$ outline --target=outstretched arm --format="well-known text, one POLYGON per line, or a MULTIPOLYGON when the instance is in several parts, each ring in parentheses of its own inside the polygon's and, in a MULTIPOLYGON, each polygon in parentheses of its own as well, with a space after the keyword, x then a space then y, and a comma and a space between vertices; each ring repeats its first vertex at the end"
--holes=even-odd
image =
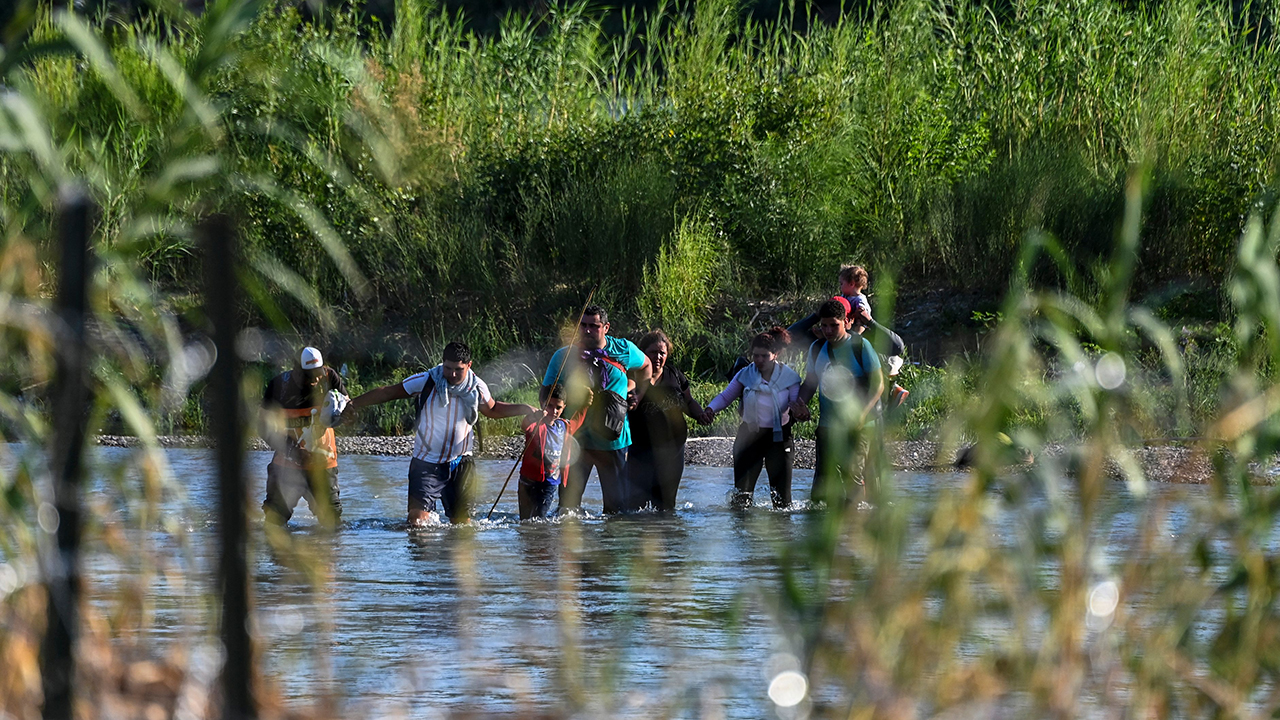
POLYGON ((726 388, 708 403, 707 408, 713 412, 719 413, 743 395, 744 387, 736 374, 726 388))
POLYGON ((816 333, 812 330, 818 321, 817 313, 815 312, 798 321, 787 328, 790 335, 797 340, 802 340, 806 342, 811 342, 817 338, 816 333))
POLYGON ((349 405, 349 409, 357 409, 367 406, 379 404, 394 400, 407 398, 411 396, 399 382, 371 390, 353 399, 349 405))
POLYGON ((689 417, 697 420, 701 419, 704 413, 704 409, 700 404, 693 396, 689 387, 685 387, 683 391, 683 398, 685 406, 685 412, 689 417))
POLYGON ((888 356, 901 356, 905 351, 905 344, 902 338, 895 332, 887 327, 872 319, 869 327, 884 338, 887 343, 888 356))
POLYGON ((538 412, 538 409, 523 403, 513 403, 499 402, 490 398, 487 403, 483 402, 479 404, 479 411, 485 418, 496 419, 523 416, 538 412))

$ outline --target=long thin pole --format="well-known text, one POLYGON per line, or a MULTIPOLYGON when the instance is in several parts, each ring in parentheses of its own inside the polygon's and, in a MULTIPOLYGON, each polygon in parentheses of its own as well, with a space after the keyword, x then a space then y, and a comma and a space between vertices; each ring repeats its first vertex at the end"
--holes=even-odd
MULTIPOLYGON (((486 516, 486 520, 490 519, 493 512, 509 484, 516 470, 520 465, 532 439, 532 435, 528 435, 522 450, 517 457, 498 495, 486 516)), ((589 293, 575 326, 575 333, 585 315, 585 310, 590 304, 598 285, 598 283, 589 293)), ((570 360, 567 351, 562 361, 552 386, 558 384, 564 369, 570 360)), ((571 342, 568 347, 572 346, 571 342)))
POLYGON ((221 637, 225 653, 225 663, 222 672, 224 720, 245 720, 258 717, 253 692, 253 647, 249 629, 250 597, 246 548, 247 526, 245 508, 247 492, 242 471, 244 431, 241 415, 240 367, 236 344, 239 325, 236 309, 238 291, 237 262, 238 247, 234 228, 227 216, 215 215, 203 222, 205 314, 212 326, 216 358, 209 376, 211 426, 217 443, 217 464, 219 479, 219 524, 220 558, 218 579, 222 597, 221 637))
POLYGON ((79 559, 81 520, 80 494, 83 474, 83 452, 87 431, 87 418, 90 399, 86 318, 88 311, 89 246, 93 209, 92 201, 81 187, 63 189, 60 198, 59 230, 62 255, 57 299, 56 370, 54 431, 50 457, 56 516, 56 550, 46 554, 47 624, 41 655, 41 675, 44 695, 43 716, 46 720, 69 720, 73 717, 75 660, 81 590, 79 559))

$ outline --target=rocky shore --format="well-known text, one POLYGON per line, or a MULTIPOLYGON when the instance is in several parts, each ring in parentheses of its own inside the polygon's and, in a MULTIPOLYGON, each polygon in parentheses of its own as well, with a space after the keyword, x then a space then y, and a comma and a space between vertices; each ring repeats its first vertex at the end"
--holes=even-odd
MULTIPOLYGON (((1159 482, 1204 483, 1212 476, 1212 462, 1197 447, 1181 444, 1161 444, 1136 448, 1130 451, 1148 479, 1159 482)), ((939 443, 924 441, 889 442, 886 448, 893 467, 906 470, 942 470, 956 468, 957 448, 943 448, 939 443)), ((411 452, 412 436, 339 436, 337 440, 339 452, 345 454, 406 456, 411 452)), ((690 438, 686 446, 686 463, 693 465, 730 467, 733 438, 725 437, 690 438)), ((523 437, 484 437, 479 455, 483 457, 499 459, 514 459, 523 449, 523 437)), ((210 439, 200 436, 161 436, 158 442, 164 447, 178 448, 209 447, 210 439)), ((814 462, 814 443, 809 440, 796 440, 796 468, 812 469, 814 462)), ((137 437, 103 435, 98 437, 99 445, 129 448, 138 444, 137 437)), ((1255 468, 1258 481, 1270 483, 1275 467, 1255 468)), ((1069 451, 1063 446, 1051 446, 1045 450, 1048 455, 1059 456, 1069 451)), ((266 444, 255 438, 252 449, 267 450, 266 444)), ((1111 473, 1117 476, 1121 474, 1118 467, 1111 467, 1111 473)))

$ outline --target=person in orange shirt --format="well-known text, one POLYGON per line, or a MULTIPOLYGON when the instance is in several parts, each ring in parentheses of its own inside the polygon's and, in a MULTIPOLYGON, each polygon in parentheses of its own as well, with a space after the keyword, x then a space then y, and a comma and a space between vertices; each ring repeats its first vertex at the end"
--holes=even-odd
POLYGON ((346 400, 346 388, 341 376, 325 364, 319 349, 307 347, 302 350, 298 366, 275 377, 267 384, 263 398, 263 437, 275 452, 267 470, 266 497, 262 505, 267 521, 283 524, 289 520, 298 501, 305 498, 313 514, 326 526, 335 527, 341 515, 335 436, 331 426, 333 413, 325 408, 331 393, 336 391, 342 400, 346 400))

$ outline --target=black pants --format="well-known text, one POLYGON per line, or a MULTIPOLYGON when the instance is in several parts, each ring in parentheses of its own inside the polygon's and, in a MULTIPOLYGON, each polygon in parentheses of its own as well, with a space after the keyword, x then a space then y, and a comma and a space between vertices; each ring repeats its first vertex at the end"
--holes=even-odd
POLYGON ((647 505, 661 511, 673 511, 676 506, 677 496, 684 469, 685 446, 684 442, 677 444, 662 444, 640 450, 634 445, 630 448, 627 460, 627 470, 630 485, 636 497, 633 504, 638 508, 647 505))
POLYGON ((772 428, 761 428, 745 423, 739 426, 733 449, 734 466, 735 504, 749 505, 762 468, 767 471, 770 487, 770 495, 775 508, 788 507, 792 501, 791 493, 794 452, 794 445, 790 424, 782 428, 782 439, 775 441, 772 428))
POLYGON ((869 423, 860 429, 819 426, 816 431, 814 481, 811 494, 811 500, 826 502, 830 505, 848 502, 853 491, 864 491, 866 479, 875 477, 871 447, 873 439, 878 430, 877 424, 869 423))
POLYGON ((267 467, 266 497, 262 505, 264 512, 269 520, 283 524, 290 519, 299 500, 305 498, 311 511, 323 524, 334 525, 340 518, 342 513, 336 467, 323 469, 310 473, 303 469, 276 465, 271 462, 267 467))
POLYGON ((596 450, 583 448, 573 460, 568 471, 566 484, 561 486, 559 500, 561 509, 574 510, 579 508, 592 467, 597 470, 601 486, 604 513, 609 514, 635 509, 634 500, 635 495, 631 492, 626 472, 627 449, 611 450, 596 450))

